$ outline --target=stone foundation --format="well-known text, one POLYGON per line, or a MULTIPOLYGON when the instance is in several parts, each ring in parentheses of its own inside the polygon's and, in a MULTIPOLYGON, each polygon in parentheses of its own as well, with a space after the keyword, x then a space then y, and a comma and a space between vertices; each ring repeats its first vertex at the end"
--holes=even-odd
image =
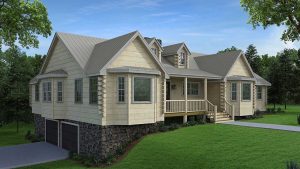
POLYGON ((34 119, 35 131, 35 135, 38 136, 43 136, 44 138, 45 132, 45 118, 43 117, 39 114, 34 114, 34 119))
MULTIPOLYGON (((147 134, 157 132, 159 127, 158 123, 151 124, 131 125, 126 125, 104 126, 70 120, 59 120, 64 121, 80 125, 79 126, 79 145, 80 143, 79 152, 80 154, 90 156, 102 160, 106 158, 111 155, 115 155, 117 150, 122 147, 133 141, 138 139, 143 136, 147 134)), ((36 134, 40 134, 44 135, 45 127, 45 119, 39 115, 35 114, 34 116, 36 129, 36 134)))

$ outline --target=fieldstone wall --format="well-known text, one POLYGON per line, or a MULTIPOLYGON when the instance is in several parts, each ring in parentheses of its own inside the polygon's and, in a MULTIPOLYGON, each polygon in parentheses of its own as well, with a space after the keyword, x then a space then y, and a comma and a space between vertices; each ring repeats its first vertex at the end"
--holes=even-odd
POLYGON ((34 119, 35 131, 35 135, 38 136, 43 136, 44 138, 45 132, 45 118, 43 117, 39 114, 34 114, 34 119))

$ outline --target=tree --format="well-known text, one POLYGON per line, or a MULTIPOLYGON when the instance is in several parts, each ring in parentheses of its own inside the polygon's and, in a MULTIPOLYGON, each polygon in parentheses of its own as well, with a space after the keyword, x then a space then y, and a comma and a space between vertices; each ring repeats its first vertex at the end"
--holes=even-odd
POLYGON ((223 53, 231 51, 235 51, 240 50, 234 46, 230 47, 232 48, 227 48, 223 50, 216 52, 219 53, 223 53))
POLYGON ((272 25, 281 26, 279 25, 284 25, 288 28, 283 32, 281 39, 285 41, 294 41, 300 39, 300 0, 241 0, 241 5, 244 9, 244 10, 248 12, 250 16, 248 23, 252 24, 255 29, 258 26, 263 26, 264 29, 272 25))
POLYGON ((256 47, 252 44, 250 45, 249 45, 245 53, 245 55, 253 71, 258 74, 261 75, 262 71, 261 59, 257 53, 257 51, 256 47))
POLYGON ((30 47, 38 47, 39 42, 37 38, 38 35, 42 35, 43 37, 47 37, 51 35, 51 29, 52 31, 51 23, 48 18, 48 14, 46 9, 44 5, 38 0, 2 0, 0 12, 0 46, 5 45, 11 47, 15 47, 17 42, 23 47, 29 48, 30 47))

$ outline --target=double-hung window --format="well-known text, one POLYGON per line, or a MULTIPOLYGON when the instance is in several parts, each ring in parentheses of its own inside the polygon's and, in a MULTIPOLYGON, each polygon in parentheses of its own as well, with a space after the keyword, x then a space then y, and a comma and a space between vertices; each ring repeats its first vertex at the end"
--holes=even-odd
POLYGON ((149 102, 150 104, 151 100, 152 84, 152 78, 148 77, 134 77, 133 80, 133 101, 136 102, 149 102))
POLYGON ((82 79, 76 79, 75 82, 75 103, 82 103, 82 99, 83 87, 83 83, 82 79))
POLYGON ((186 59, 186 54, 183 52, 181 52, 179 58, 179 65, 185 65, 186 59))
MULTIPOLYGON (((196 96, 200 95, 200 83, 198 82, 187 82, 187 95, 196 96)), ((183 92, 182 92, 184 96, 184 90, 185 92, 184 87, 184 82, 183 85, 183 92)))
POLYGON ((52 91, 52 87, 51 82, 44 82, 43 85, 43 101, 48 102, 52 101, 51 100, 52 91))
POLYGON ((63 82, 62 81, 58 81, 57 84, 57 102, 63 102, 63 82))
POLYGON ((117 87, 118 92, 117 90, 118 94, 118 102, 123 103, 121 102, 125 102, 125 77, 118 77, 117 85, 118 89, 117 87))
POLYGON ((39 94, 40 96, 39 90, 39 86, 38 82, 35 86, 35 101, 39 101, 39 94))
POLYGON ((257 95, 257 99, 262 99, 262 87, 260 86, 256 86, 257 95))
POLYGON ((156 55, 158 55, 157 50, 156 48, 151 48, 152 52, 156 55))
POLYGON ((97 77, 90 77, 89 84, 89 103, 92 104, 97 104, 98 102, 98 82, 97 77))
POLYGON ((245 101, 250 101, 251 99, 251 83, 242 83, 242 100, 245 101))
POLYGON ((237 99, 237 84, 238 83, 235 82, 231 83, 231 99, 232 101, 236 101, 237 99))

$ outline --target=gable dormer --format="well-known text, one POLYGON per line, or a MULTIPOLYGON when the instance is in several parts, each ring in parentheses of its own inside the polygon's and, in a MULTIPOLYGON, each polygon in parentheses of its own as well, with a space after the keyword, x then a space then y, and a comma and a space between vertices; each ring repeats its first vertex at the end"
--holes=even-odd
POLYGON ((163 51, 162 56, 163 57, 173 64, 175 67, 180 68, 189 68, 189 57, 191 54, 189 50, 185 44, 186 43, 179 43, 177 44, 171 45, 163 47, 163 51))
POLYGON ((159 39, 154 38, 156 37, 150 38, 146 37, 143 39, 145 39, 149 46, 149 47, 153 53, 154 54, 158 57, 160 62, 161 62, 161 56, 163 49, 161 45, 161 40, 159 39))

